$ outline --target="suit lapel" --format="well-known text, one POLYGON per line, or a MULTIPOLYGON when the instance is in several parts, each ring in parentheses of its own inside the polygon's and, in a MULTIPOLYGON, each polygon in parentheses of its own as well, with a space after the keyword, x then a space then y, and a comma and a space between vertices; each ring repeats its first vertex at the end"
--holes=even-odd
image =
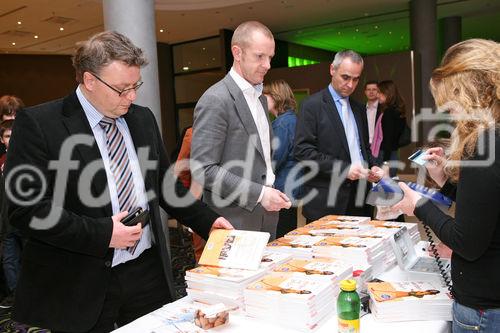
POLYGON ((323 111, 328 117, 334 129, 341 141, 343 147, 349 155, 349 149, 344 127, 338 111, 332 96, 327 88, 323 90, 323 102, 322 107, 323 111))
POLYGON ((223 81, 228 89, 235 102, 237 113, 252 143, 260 154, 265 161, 263 150, 256 125, 246 100, 241 90, 230 76, 231 75, 227 74, 223 81))
MULTIPOLYGON (((138 109, 135 105, 131 105, 131 106, 128 112, 124 117, 126 121, 138 158, 140 158, 139 154, 138 149, 146 147, 149 148, 148 157, 149 160, 158 160, 153 158, 152 154, 155 154, 155 152, 151 151, 153 149, 151 145, 151 135, 148 140, 145 129, 151 126, 145 123, 144 119, 146 119, 139 113, 143 110, 138 109)), ((144 181, 146 191, 153 188, 153 183, 152 176, 151 172, 145 172, 149 170, 143 170, 144 164, 139 160, 142 175, 146 175, 144 181)))
MULTIPOLYGON (((74 136, 83 134, 94 137, 93 133, 83 109, 75 93, 74 93, 65 98, 63 105, 63 121, 68 131, 68 140, 73 140, 74 136)), ((79 156, 83 166, 84 167, 97 160, 102 162, 93 179, 91 186, 95 196, 99 196, 105 191, 109 194, 107 186, 107 179, 106 174, 99 149, 94 139, 93 145, 75 144, 74 149, 79 156)), ((107 214, 112 212, 112 211, 109 199, 107 204, 104 208, 107 214)))
POLYGON ((360 145, 361 151, 364 159, 367 160, 366 152, 366 148, 364 145, 363 122, 362 117, 366 117, 366 113, 359 109, 357 105, 353 103, 350 103, 352 112, 353 112, 356 123, 360 145))

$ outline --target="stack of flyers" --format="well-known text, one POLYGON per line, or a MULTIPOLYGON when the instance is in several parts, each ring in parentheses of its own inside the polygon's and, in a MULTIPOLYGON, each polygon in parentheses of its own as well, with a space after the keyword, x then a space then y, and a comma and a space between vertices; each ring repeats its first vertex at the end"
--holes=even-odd
POLYGON ((276 252, 288 253, 293 255, 293 257, 302 258, 312 258, 313 254, 313 245, 322 240, 326 237, 318 236, 300 235, 293 237, 285 237, 279 238, 271 242, 267 245, 267 249, 271 251, 276 252))
POLYGON ((275 272, 294 272, 309 275, 324 275, 330 277, 334 285, 338 285, 341 280, 351 278, 352 276, 353 266, 341 260, 329 258, 297 259, 293 258, 280 265, 276 266, 273 270, 275 272))
POLYGON ((419 230, 418 229, 418 224, 416 223, 402 222, 382 221, 374 220, 369 223, 369 224, 377 228, 398 230, 403 227, 407 228, 410 236, 414 244, 418 243, 421 239, 419 230))
POLYGON ((413 281, 406 281, 404 282, 371 282, 367 284, 368 292, 370 296, 370 308, 376 320, 389 322, 396 321, 429 320, 433 320, 452 321, 452 305, 453 301, 447 289, 436 283, 413 281))
POLYGON ((245 297, 246 314, 251 317, 266 321, 270 321, 278 325, 303 331, 311 331, 317 328, 335 314, 335 290, 331 280, 328 276, 320 275, 307 275, 302 273, 282 272, 273 272, 263 277, 246 288, 244 293, 245 297))
POLYGON ((274 267, 289 259, 291 255, 283 253, 273 253, 266 251, 262 257, 260 266, 258 270, 249 270, 234 268, 228 268, 209 266, 199 266, 193 269, 186 271, 187 293, 194 300, 204 302, 211 304, 222 302, 228 306, 237 306, 243 309, 243 291, 247 285, 261 277, 274 267))
POLYGON ((382 238, 366 238, 347 236, 333 236, 325 238, 319 242, 315 243, 313 247, 313 252, 315 256, 335 258, 342 259, 354 265, 371 265, 375 273, 379 271, 382 272, 384 268, 384 261, 385 257, 384 248, 384 243, 382 238))

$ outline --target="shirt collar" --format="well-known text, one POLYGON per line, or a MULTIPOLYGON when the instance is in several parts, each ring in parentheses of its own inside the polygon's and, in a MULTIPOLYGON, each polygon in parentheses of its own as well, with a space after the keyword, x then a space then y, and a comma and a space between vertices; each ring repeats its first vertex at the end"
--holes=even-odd
POLYGON ((328 86, 328 88, 335 102, 340 102, 341 99, 345 99, 347 103, 348 101, 349 103, 349 97, 343 97, 339 94, 337 92, 330 83, 328 86))
POLYGON ((234 70, 234 67, 232 67, 229 73, 230 75, 242 92, 250 92, 256 94, 256 97, 260 97, 262 94, 263 89, 263 85, 262 83, 255 85, 253 85, 246 80, 234 70))
POLYGON ((91 128, 93 128, 98 125, 104 116, 103 114, 102 114, 90 103, 81 90, 80 86, 78 86, 76 90, 76 94, 81 105, 89 121, 91 128))
POLYGON ((367 103, 367 108, 376 108, 374 109, 378 108, 378 100, 376 100, 372 103, 371 104, 368 100, 367 103))

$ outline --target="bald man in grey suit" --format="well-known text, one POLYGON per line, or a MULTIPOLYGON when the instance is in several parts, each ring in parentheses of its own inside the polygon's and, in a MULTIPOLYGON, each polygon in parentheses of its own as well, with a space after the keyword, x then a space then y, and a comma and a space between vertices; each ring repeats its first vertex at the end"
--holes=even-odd
POLYGON ((272 132, 267 113, 267 103, 265 97, 261 95, 264 76, 270 68, 270 62, 274 54, 275 43, 271 31, 259 22, 249 21, 241 24, 234 32, 231 44, 231 48, 234 60, 232 68, 225 78, 208 89, 203 95, 195 107, 191 156, 191 169, 195 180, 202 183, 204 189, 203 200, 213 209, 229 220, 236 229, 266 231, 271 234, 271 239, 275 238, 279 209, 289 208, 291 204, 286 195, 272 187, 275 177, 271 163, 271 148, 272 132))

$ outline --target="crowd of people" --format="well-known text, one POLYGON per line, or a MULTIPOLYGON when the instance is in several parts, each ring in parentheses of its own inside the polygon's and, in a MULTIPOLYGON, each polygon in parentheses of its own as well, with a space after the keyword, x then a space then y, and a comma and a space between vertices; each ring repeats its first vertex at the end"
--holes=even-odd
MULTIPOLYGON (((231 40, 232 69, 201 96, 194 110, 194 123, 185 133, 173 173, 152 111, 133 103, 142 84, 140 70, 148 63, 141 49, 116 31, 99 33, 77 46, 73 59, 78 85, 74 92, 62 99, 26 109, 17 97, 5 96, 0 99, 1 114, 0 137, 8 153, 1 156, 2 180, 7 178, 2 198, 2 258, 7 290, 6 304, 14 300, 13 318, 20 322, 61 332, 108 332, 174 300, 171 265, 159 207, 195 232, 199 251, 213 228, 238 229, 269 232, 273 240, 297 227, 297 208, 300 204, 307 223, 329 214, 373 216, 373 208, 364 202, 372 183, 397 174, 398 150, 407 143, 408 125, 405 103, 393 81, 365 81, 365 103, 350 98, 362 78, 364 59, 353 50, 337 51, 329 68, 330 83, 298 106, 291 88, 284 79, 263 83, 276 49, 272 32, 258 21, 240 23, 231 40), (150 223, 126 226, 119 222, 137 206, 150 212, 150 223)), ((453 219, 401 182, 405 197, 392 209, 419 216, 453 252, 452 265, 453 290, 455 297, 453 331, 460 332, 475 325, 489 332, 500 325, 500 295, 494 284, 500 277, 497 263, 500 258, 500 214, 496 201, 500 196, 500 176, 498 127, 500 123, 499 43, 477 39, 462 42, 448 49, 439 68, 434 71, 430 85, 437 106, 457 117, 449 149, 435 147, 427 150, 425 168, 438 186, 456 200, 456 215, 453 219), (464 161, 485 161, 477 145, 484 143, 494 151, 493 163, 468 166, 464 161)))

